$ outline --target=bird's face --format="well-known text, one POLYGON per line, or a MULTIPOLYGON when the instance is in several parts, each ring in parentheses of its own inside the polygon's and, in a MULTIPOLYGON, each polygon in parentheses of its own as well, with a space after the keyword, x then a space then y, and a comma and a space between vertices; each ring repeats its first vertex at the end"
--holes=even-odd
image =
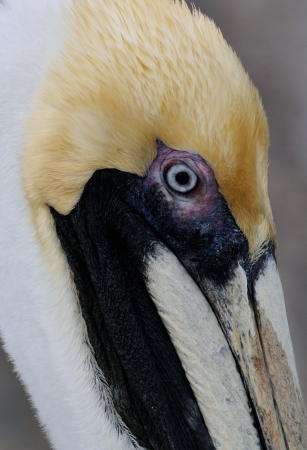
POLYGON ((130 430, 145 447, 162 448, 209 448, 230 442, 232 432, 238 433, 234 441, 236 448, 255 448, 265 445, 269 448, 299 447, 303 431, 299 422, 304 413, 302 408, 290 342, 286 326, 278 275, 276 271, 273 242, 265 242, 259 259, 251 260, 247 239, 237 224, 219 188, 213 170, 203 158, 194 153, 172 149, 158 140, 156 157, 143 177, 114 169, 104 169, 96 172, 86 185, 79 201, 69 215, 62 215, 52 209, 58 235, 74 277, 93 350, 113 395, 114 405, 130 430))
POLYGON ((274 228, 267 192, 267 129, 265 116, 257 93, 236 58, 212 23, 198 14, 192 15, 185 5, 158 2, 155 6, 150 2, 115 2, 107 7, 98 1, 94 12, 87 1, 75 7, 75 24, 62 56, 42 87, 30 122, 24 165, 25 188, 40 242, 58 278, 62 271, 71 272, 86 330, 86 337, 98 368, 111 394, 110 408, 115 410, 119 429, 128 429, 139 444, 149 448, 237 448, 299 449, 304 447, 304 415, 274 251, 274 228), (141 18, 148 15, 147 7, 151 10, 149 27, 144 28, 141 18))

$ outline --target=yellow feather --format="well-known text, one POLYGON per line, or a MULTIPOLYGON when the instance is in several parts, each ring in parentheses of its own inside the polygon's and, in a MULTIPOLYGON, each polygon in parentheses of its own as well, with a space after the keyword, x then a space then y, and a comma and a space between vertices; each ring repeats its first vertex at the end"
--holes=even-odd
POLYGON ((259 95, 235 54, 225 41, 220 31, 211 20, 195 10, 191 11, 185 3, 170 0, 76 0, 72 5, 70 30, 61 54, 41 87, 28 125, 24 167, 25 188, 35 217, 44 205, 51 205, 62 213, 68 213, 78 200, 85 184, 95 170, 108 167, 143 174, 155 156, 155 139, 160 138, 171 147, 188 150, 201 154, 214 169, 219 185, 238 224, 248 238, 252 255, 256 254, 265 240, 274 238, 274 227, 267 190, 267 162, 268 134, 267 123, 259 95))

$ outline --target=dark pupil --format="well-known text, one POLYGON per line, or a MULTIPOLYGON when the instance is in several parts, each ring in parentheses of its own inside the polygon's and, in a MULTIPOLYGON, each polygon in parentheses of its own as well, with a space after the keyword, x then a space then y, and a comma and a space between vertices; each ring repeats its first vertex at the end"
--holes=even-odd
POLYGON ((185 185, 189 182, 190 178, 189 174, 187 172, 183 171, 179 172, 178 172, 175 177, 176 182, 180 185, 185 185))

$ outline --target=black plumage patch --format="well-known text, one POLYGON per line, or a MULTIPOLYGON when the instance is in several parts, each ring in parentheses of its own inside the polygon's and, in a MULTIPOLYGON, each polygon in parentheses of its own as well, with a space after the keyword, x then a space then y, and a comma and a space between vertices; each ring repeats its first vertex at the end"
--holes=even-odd
POLYGON ((149 449, 165 450, 174 449, 178 450, 213 449, 213 444, 172 342, 146 289, 144 261, 146 255, 153 251, 153 243, 159 240, 156 228, 143 219, 140 206, 144 199, 141 178, 115 170, 106 169, 95 173, 86 186, 80 201, 69 215, 64 216, 51 209, 58 234, 73 274, 78 293, 83 316, 87 325, 88 335, 97 361, 103 372, 111 391, 115 408, 140 444, 149 449))

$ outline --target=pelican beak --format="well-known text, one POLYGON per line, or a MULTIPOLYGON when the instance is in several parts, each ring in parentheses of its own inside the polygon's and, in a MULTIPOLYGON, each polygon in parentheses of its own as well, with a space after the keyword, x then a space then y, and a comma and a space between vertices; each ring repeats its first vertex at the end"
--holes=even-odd
POLYGON ((208 278, 203 274, 199 280, 199 284, 210 304, 219 322, 235 360, 248 396, 258 430, 260 440, 266 449, 305 449, 306 437, 306 418, 295 365, 284 302, 282 290, 273 252, 273 247, 269 245, 263 250, 263 254, 257 262, 251 263, 247 257, 237 260, 229 279, 222 284, 208 278))
MULTIPOLYGON (((206 180, 205 187, 197 187, 202 192, 194 193, 193 208, 185 202, 173 212, 173 230, 182 231, 175 244, 173 237, 168 241, 168 245, 174 252, 203 293, 203 300, 208 302, 222 330, 235 361, 251 407, 260 442, 265 448, 280 449, 306 449, 306 415, 298 381, 281 284, 275 261, 273 242, 265 244, 256 260, 250 258, 246 240, 233 218, 215 183, 213 172, 204 161, 196 160, 184 154, 179 157, 196 172, 199 180, 206 180)), ((160 154, 164 167, 179 155, 164 148, 160 154)), ((201 325, 196 318, 197 310, 189 326, 202 336, 201 325)), ((205 353, 207 341, 200 342, 197 337, 197 343, 205 353)), ((154 166, 151 184, 157 183, 154 166)), ((171 200, 168 204, 174 210, 171 200)), ((206 409, 202 412, 206 417, 206 409)))
MULTIPOLYGON (((150 401, 148 391, 144 392, 131 376, 133 358, 143 358, 142 371, 151 360, 150 379, 151 390, 156 385, 153 366, 162 368, 166 388, 156 420, 163 414, 169 393, 174 407, 172 419, 182 414, 195 441, 183 442, 187 435, 180 436, 180 429, 170 435, 171 419, 163 417, 163 424, 168 423, 168 429, 164 436, 162 424, 156 437, 148 438, 151 446, 168 439, 174 443, 179 435, 178 448, 303 449, 306 443, 305 414, 297 377, 282 292, 275 261, 273 243, 263 243, 259 258, 251 258, 247 240, 235 221, 225 199, 219 190, 213 171, 204 159, 192 153, 174 150, 158 141, 158 155, 143 178, 115 170, 103 170, 95 174, 86 187, 79 203, 69 216, 64 217, 53 211, 58 233, 74 274, 88 328, 96 331, 89 334, 95 353, 99 354, 97 341, 104 331, 98 324, 104 320, 108 335, 112 335, 111 343, 125 368, 127 382, 145 403, 150 401), (176 352, 193 393, 185 387, 185 380, 177 378, 181 370, 167 346, 169 337, 176 352), (163 323, 167 336, 156 329, 157 316, 163 323), (146 335, 140 351, 130 339, 139 339, 146 335), (133 319, 134 332, 140 324, 143 331, 126 333, 133 319), (151 302, 141 304, 144 288, 151 302), (123 296, 130 304, 123 309, 119 306, 123 296), (152 337, 150 354, 146 352, 148 336, 152 337), (135 352, 129 352, 129 363, 124 359, 132 344, 135 352), (96 302, 102 305, 100 312, 94 313, 96 302), (90 292, 93 304, 88 309, 88 299, 90 292), (193 405, 193 413, 187 411, 187 404, 193 405), (170 368, 177 366, 176 376, 170 368), (120 271, 120 265, 125 263, 125 269, 120 271)), ((126 416, 125 421, 135 435, 141 435, 134 423, 126 416)), ((101 361, 104 372, 107 364, 101 361)))

